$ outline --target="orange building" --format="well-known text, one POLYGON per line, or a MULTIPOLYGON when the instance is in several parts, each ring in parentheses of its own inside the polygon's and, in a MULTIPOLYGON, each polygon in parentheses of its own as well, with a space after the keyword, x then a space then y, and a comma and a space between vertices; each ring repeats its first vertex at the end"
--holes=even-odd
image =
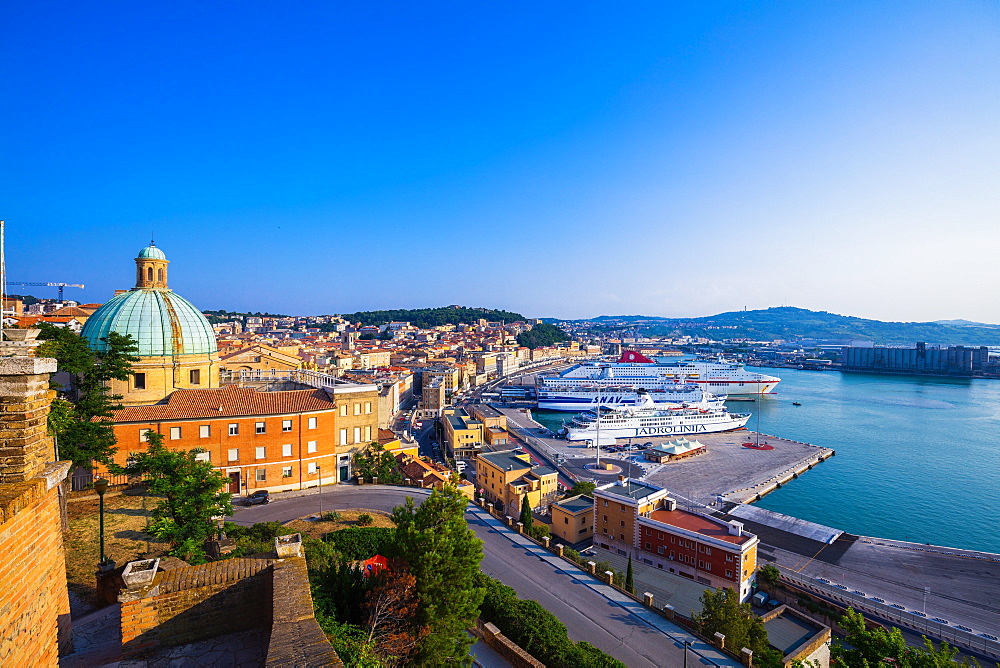
POLYGON ((615 550, 622 554, 629 552, 644 563, 713 587, 731 587, 738 593, 742 602, 750 597, 757 565, 756 557, 759 540, 755 535, 745 532, 741 523, 723 521, 710 516, 679 509, 667 490, 639 481, 622 477, 617 481, 594 489, 594 543, 600 547, 615 550))

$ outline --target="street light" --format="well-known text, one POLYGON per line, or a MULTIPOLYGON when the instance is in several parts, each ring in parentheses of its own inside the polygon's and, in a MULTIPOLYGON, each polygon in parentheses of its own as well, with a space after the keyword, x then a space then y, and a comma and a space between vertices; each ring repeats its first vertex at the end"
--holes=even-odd
POLYGON ((685 639, 684 644, 684 668, 687 668, 688 664, 688 650, 691 644, 691 641, 685 639))
POLYGON ((109 481, 103 478, 100 478, 94 482, 94 488, 97 492, 99 496, 99 536, 100 554, 99 569, 106 570, 113 568, 113 562, 109 567, 105 552, 105 533, 104 514, 105 508, 104 501, 104 497, 109 485, 109 481))
POLYGON ((320 513, 320 518, 322 518, 323 512, 322 487, 322 479, 321 466, 317 464, 316 468, 319 475, 319 491, 320 513))

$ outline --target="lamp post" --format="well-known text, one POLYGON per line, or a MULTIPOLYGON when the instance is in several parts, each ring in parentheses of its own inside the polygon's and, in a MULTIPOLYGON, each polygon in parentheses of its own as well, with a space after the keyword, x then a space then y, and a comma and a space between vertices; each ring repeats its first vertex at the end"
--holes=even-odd
POLYGON ((107 560, 105 552, 105 537, 104 512, 105 508, 104 501, 104 496, 109 485, 108 479, 100 478, 94 482, 94 488, 97 492, 99 496, 99 542, 100 556, 99 567, 104 570, 107 566, 107 560))
POLYGON ((687 668, 688 664, 688 649, 691 645, 691 641, 685 639, 684 644, 684 668, 687 668))
POLYGON ((320 516, 322 519, 323 511, 322 483, 322 472, 321 474, 322 467, 317 464, 316 468, 319 475, 319 493, 320 516))

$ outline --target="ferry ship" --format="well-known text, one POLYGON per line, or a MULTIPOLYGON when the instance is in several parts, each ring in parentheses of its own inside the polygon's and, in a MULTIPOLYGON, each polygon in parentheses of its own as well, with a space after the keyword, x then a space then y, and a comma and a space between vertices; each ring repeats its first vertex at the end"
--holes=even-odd
POLYGON ((600 445, 605 445, 618 438, 628 438, 712 433, 737 429, 745 426, 751 415, 747 413, 731 413, 724 409, 705 409, 680 406, 663 410, 648 400, 638 406, 613 409, 598 412, 588 410, 576 416, 566 424, 566 439, 572 441, 588 440, 597 444, 599 430, 600 445))
POLYGON ((637 406, 647 397, 657 406, 666 408, 679 404, 695 404, 703 408, 721 408, 726 397, 706 392, 698 386, 692 383, 669 382, 649 389, 629 384, 602 386, 598 384, 584 381, 562 387, 550 387, 541 385, 536 389, 538 409, 561 411, 580 411, 597 406, 614 408, 628 406, 637 406))
POLYGON ((540 376, 536 382, 539 395, 544 391, 565 389, 585 383, 602 388, 623 387, 628 386, 654 391, 663 389, 665 385, 674 381, 697 385, 704 391, 718 395, 749 395, 766 394, 772 392, 779 382, 780 378, 746 370, 741 364, 721 360, 689 360, 673 362, 656 362, 635 351, 624 351, 617 362, 589 362, 575 365, 557 376, 540 376))

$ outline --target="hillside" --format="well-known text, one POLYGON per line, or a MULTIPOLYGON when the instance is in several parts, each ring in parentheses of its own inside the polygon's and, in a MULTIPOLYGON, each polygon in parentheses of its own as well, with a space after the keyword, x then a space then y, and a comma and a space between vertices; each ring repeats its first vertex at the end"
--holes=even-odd
POLYGON ((423 328, 449 324, 474 324, 481 319, 491 322, 512 322, 525 320, 524 316, 517 313, 494 309, 462 307, 441 307, 437 308, 382 310, 341 314, 343 318, 350 322, 358 322, 364 325, 381 325, 391 322, 409 322, 415 326, 423 328))
POLYGON ((820 339, 840 341, 870 341, 880 345, 911 345, 917 341, 940 344, 1000 346, 1000 325, 964 324, 937 322, 885 322, 792 307, 774 307, 761 310, 728 312, 699 318, 661 318, 653 316, 602 316, 585 321, 575 321, 578 326, 590 322, 597 329, 608 331, 637 329, 641 334, 667 336, 697 336, 716 339, 748 338, 758 340, 775 340, 820 339))

